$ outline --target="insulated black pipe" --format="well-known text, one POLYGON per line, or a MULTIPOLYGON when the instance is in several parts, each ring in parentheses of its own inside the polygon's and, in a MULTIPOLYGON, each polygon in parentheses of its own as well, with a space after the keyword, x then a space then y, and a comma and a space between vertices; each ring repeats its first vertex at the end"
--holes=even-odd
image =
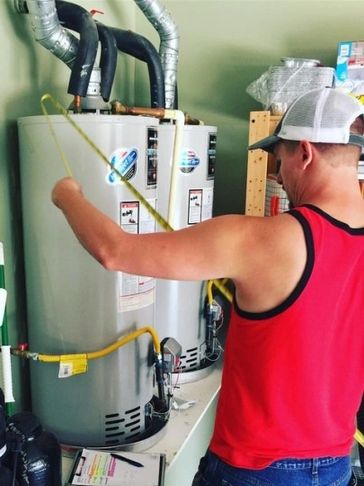
POLYGON ((176 81, 175 90, 175 96, 174 98, 173 109, 178 110, 178 86, 176 81))
POLYGON ((77 5, 61 0, 56 0, 56 6, 59 19, 65 27, 80 33, 80 40, 76 58, 73 64, 68 89, 68 93, 77 96, 85 97, 86 95, 93 67, 97 53, 99 39, 96 24, 91 14, 85 9, 77 5))
POLYGON ((116 71, 118 50, 116 40, 113 34, 108 27, 98 22, 96 22, 98 32, 101 45, 100 67, 101 71, 101 95, 104 101, 109 101, 111 91, 116 71))
POLYGON ((133 32, 115 28, 109 28, 115 37, 118 49, 121 51, 147 63, 148 68, 150 85, 151 105, 152 108, 165 108, 165 96, 164 77, 163 70, 159 54, 151 42, 142 36, 133 32))

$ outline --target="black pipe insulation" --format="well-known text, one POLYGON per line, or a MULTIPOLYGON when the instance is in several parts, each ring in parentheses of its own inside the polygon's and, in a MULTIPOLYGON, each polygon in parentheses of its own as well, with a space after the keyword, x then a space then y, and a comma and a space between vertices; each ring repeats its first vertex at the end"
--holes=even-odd
POLYGON ((73 64, 68 89, 68 93, 82 97, 86 96, 89 83, 97 52, 99 40, 98 32, 95 21, 90 13, 85 9, 77 5, 61 0, 55 0, 56 7, 59 19, 65 27, 80 33, 80 39, 76 58, 73 64))
POLYGON ((159 54, 151 42, 142 36, 131 31, 127 31, 120 29, 110 27, 109 29, 113 34, 116 40, 117 46, 119 50, 136 58, 146 63, 148 67, 150 85, 151 107, 154 108, 165 108, 165 91, 163 70, 159 54))
POLYGON ((175 90, 175 94, 173 106, 173 109, 178 110, 178 103, 179 105, 178 98, 178 86, 176 81, 175 90))
POLYGON ((101 45, 100 65, 101 73, 101 95, 104 101, 109 101, 111 91, 116 71, 118 50, 116 40, 113 34, 108 27, 98 22, 96 22, 98 32, 101 45))

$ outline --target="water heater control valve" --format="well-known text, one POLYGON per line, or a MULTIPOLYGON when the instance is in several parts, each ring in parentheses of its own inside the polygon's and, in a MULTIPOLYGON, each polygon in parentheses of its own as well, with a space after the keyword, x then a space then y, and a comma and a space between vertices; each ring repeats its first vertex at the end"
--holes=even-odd
POLYGON ((161 348, 163 364, 163 368, 165 373, 171 373, 177 371, 180 363, 180 359, 182 352, 182 347, 175 339, 170 337, 165 337, 161 342, 161 348))

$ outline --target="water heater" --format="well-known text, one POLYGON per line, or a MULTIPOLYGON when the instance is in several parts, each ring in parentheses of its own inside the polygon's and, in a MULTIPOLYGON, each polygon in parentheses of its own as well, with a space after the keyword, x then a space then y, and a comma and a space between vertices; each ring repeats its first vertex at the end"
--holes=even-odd
MULTIPOLYGON (((157 199, 159 212, 170 224, 176 230, 196 224, 212 217, 214 177, 215 172, 217 128, 213 126, 195 125, 186 125, 183 129, 181 152, 177 161, 173 161, 173 148, 176 126, 162 123, 159 128, 159 158, 157 199), (175 193, 170 194, 170 183, 173 163, 177 163, 175 193), (173 214, 170 213, 170 197, 174 199, 173 214)), ((197 370, 205 369, 209 362, 206 355, 206 322, 204 316, 204 308, 206 293, 206 283, 199 281, 187 281, 157 280, 156 328, 161 339, 166 336, 172 336, 182 345, 182 352, 180 368, 184 374, 183 381, 192 381, 206 374, 197 370)))
MULTIPOLYGON (((120 337, 144 326, 153 324, 155 309, 155 279, 118 272, 108 272, 83 249, 68 226, 62 214, 51 202, 51 191, 55 182, 66 174, 55 142, 48 128, 46 118, 42 116, 21 118, 18 122, 19 134, 26 276, 26 286, 30 350, 35 352, 62 355, 95 351, 112 343, 120 337)), ((142 336, 103 358, 89 361, 87 372, 77 374, 77 364, 31 362, 31 387, 33 410, 46 428, 54 432, 63 443, 90 446, 110 446, 131 442, 146 435, 152 422, 153 370, 153 351, 149 333, 142 336)), ((54 130, 75 177, 82 185, 84 192, 91 201, 126 230, 135 233, 155 231, 155 222, 142 205, 118 178, 112 168, 117 168, 151 204, 155 206, 157 167, 158 120, 151 117, 88 114, 70 116, 109 158, 112 167, 104 164, 63 116, 54 114, 50 117, 54 130)))

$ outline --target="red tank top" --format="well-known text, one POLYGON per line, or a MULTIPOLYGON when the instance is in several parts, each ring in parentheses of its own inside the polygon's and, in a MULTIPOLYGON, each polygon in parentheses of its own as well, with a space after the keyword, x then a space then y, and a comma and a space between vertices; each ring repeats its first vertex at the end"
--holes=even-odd
POLYGON ((213 437, 209 449, 230 465, 254 469, 264 468, 276 460, 287 458, 308 458, 346 455, 350 453, 355 431, 355 418, 363 395, 364 373, 364 327, 363 323, 364 305, 364 228, 354 229, 330 216, 318 208, 306 204, 289 212, 302 224, 306 240, 307 258, 305 270, 298 284, 286 301, 268 312, 252 313, 240 310, 235 303, 232 313, 225 350, 223 375, 213 437))

